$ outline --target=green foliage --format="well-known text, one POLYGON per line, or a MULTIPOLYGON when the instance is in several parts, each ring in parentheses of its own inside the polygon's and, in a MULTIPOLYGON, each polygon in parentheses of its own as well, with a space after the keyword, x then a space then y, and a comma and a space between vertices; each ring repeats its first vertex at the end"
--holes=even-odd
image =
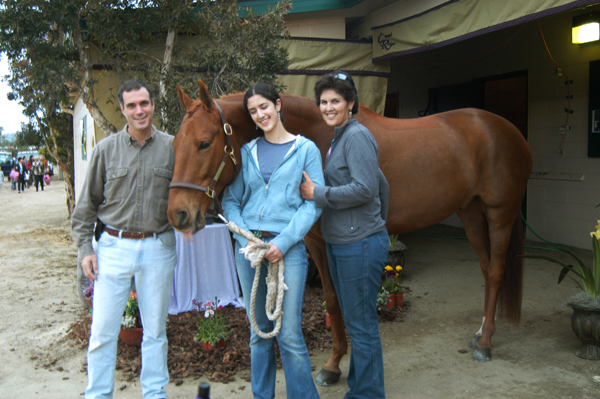
POLYGON ((194 11, 194 24, 187 27, 187 33, 195 35, 189 47, 177 46, 174 51, 172 65, 168 67, 162 63, 149 63, 144 78, 157 88, 161 80, 165 88, 165 98, 158 96, 156 104, 161 116, 162 128, 173 135, 177 132, 184 113, 179 101, 175 85, 180 84, 186 93, 198 93, 198 80, 203 80, 209 89, 211 96, 218 98, 225 94, 246 90, 259 80, 276 84, 276 74, 288 68, 287 51, 279 46, 278 41, 289 36, 282 17, 291 9, 291 2, 287 0, 277 4, 270 12, 263 15, 252 14, 250 10, 241 10, 234 0, 201 1, 201 6, 194 11))
POLYGON ((376 307, 378 311, 383 311, 386 307, 387 302, 389 293, 386 289, 386 288, 382 286, 379 291, 377 295, 376 307))
POLYGON ((597 239, 594 235, 592 238, 593 252, 593 258, 591 266, 585 265, 581 259, 569 251, 559 248, 558 249, 572 257, 576 263, 574 264, 567 264, 551 257, 539 255, 524 255, 523 258, 540 259, 545 260, 562 266, 558 279, 559 284, 567 277, 574 281, 578 287, 592 298, 597 298, 600 294, 600 247, 597 239), (570 272, 577 277, 573 277, 570 272))
MULTIPOLYGON (((288 68, 287 52, 279 47, 278 40, 289 36, 282 17, 291 9, 291 0, 282 1, 269 12, 259 16, 240 9, 233 0, 3 0, 0 9, 0 52, 11 61, 9 81, 12 91, 8 96, 22 104, 32 124, 22 131, 22 140, 32 143, 41 137, 58 163, 72 164, 72 137, 67 137, 72 131, 53 129, 51 119, 70 107, 70 98, 79 95, 100 129, 107 135, 117 130, 103 115, 96 102, 99 95, 94 91, 97 80, 109 73, 117 76, 120 82, 134 77, 147 81, 155 90, 157 111, 162 129, 172 134, 176 133, 184 113, 177 96, 176 84, 180 83, 188 94, 197 91, 197 80, 203 79, 215 97, 245 89, 259 80, 275 83, 275 74, 288 68)), ((108 89, 112 95, 109 101, 117 112, 116 87, 108 89)), ((72 174, 66 178, 69 183, 73 180, 72 174)), ((73 192, 72 184, 68 191, 73 192)))

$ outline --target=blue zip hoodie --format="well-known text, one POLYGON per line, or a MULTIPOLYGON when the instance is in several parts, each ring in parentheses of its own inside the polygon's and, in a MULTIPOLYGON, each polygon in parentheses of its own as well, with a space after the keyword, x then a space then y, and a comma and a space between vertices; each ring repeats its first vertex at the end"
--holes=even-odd
MULTIPOLYGON (((320 152, 314 143, 302 136, 297 135, 294 143, 282 161, 274 170, 267 185, 260 171, 257 155, 257 138, 242 146, 242 169, 232 184, 226 189, 222 203, 225 217, 246 231, 259 230, 280 233, 270 241, 284 254, 294 245, 302 240, 321 214, 321 210, 315 206, 314 201, 304 200, 300 193, 300 185, 303 181, 302 171, 306 171, 316 186, 324 186, 323 171, 320 152)), ((234 233, 234 237, 243 248, 249 241, 242 236, 234 233)))

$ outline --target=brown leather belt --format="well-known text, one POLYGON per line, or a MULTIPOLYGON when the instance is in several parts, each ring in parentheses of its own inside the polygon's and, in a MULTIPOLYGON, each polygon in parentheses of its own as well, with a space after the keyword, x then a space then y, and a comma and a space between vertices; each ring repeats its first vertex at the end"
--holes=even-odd
POLYGON ((256 230, 252 230, 252 234, 257 237, 259 238, 266 237, 276 237, 276 235, 270 232, 266 231, 256 230))
POLYGON ((135 239, 142 239, 152 237, 159 234, 155 233, 132 232, 129 232, 116 230, 106 227, 104 227, 104 231, 108 233, 109 235, 122 238, 135 239))

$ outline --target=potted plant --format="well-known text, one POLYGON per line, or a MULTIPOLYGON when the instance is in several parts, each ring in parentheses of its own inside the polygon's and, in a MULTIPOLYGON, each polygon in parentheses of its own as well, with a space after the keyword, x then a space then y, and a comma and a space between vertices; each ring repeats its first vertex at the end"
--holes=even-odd
POLYGON ((387 303, 389 298, 389 294, 385 287, 381 286, 377 296, 377 301, 376 305, 377 309, 378 312, 382 311, 387 307, 387 303))
POLYGON ((401 265, 405 264, 404 259, 404 252, 407 248, 403 243, 398 240, 398 234, 388 235, 389 244, 387 264, 392 265, 401 265))
POLYGON ((590 266, 586 265, 575 255, 563 249, 558 249, 573 258, 575 264, 566 264, 556 259, 547 256, 537 255, 527 255, 522 257, 545 260, 561 265, 562 269, 557 282, 561 283, 566 276, 573 280, 582 291, 569 299, 565 304, 573 309, 573 313, 571 317, 571 325, 574 332, 582 342, 582 350, 575 354, 583 359, 600 360, 600 250, 599 242, 600 236, 600 219, 595 232, 590 233, 592 237, 593 260, 590 266))
POLYGON ((388 293, 389 295, 387 303, 387 308, 399 307, 403 307, 403 287, 399 284, 401 284, 401 276, 402 266, 398 265, 394 268, 390 265, 386 265, 384 269, 384 273, 385 275, 383 285, 388 293))
POLYGON ((221 313, 223 306, 219 306, 219 300, 215 296, 215 302, 209 301, 204 304, 195 300, 192 301, 193 307, 193 314, 198 330, 195 340, 202 341, 203 349, 210 350, 224 346, 226 338, 231 332, 225 330, 229 327, 221 313))
POLYGON ((127 345, 134 346, 140 346, 143 338, 143 328, 139 312, 139 308, 137 298, 137 293, 132 290, 129 297, 121 322, 121 329, 119 336, 127 345))

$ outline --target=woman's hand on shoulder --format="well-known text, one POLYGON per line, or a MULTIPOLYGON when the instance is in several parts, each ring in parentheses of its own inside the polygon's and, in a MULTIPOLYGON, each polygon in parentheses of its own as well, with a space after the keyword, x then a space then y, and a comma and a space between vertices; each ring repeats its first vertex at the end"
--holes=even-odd
POLYGON ((305 179, 305 182, 301 183, 300 188, 301 196, 306 200, 314 200, 314 189, 315 185, 314 183, 310 178, 306 171, 303 171, 303 175, 305 179))

